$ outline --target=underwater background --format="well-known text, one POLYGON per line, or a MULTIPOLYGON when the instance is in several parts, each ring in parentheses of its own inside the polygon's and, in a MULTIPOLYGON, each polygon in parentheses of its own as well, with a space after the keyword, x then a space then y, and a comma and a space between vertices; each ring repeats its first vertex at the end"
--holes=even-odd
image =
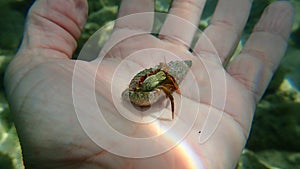
MULTIPOLYGON (((257 107, 249 140, 240 158, 237 169, 300 169, 300 64, 300 0, 290 0, 296 9, 295 21, 292 30, 292 34, 289 43, 288 50, 272 80, 270 85, 257 107)), ((34 0, 1 0, 0 7, 0 88, 0 169, 20 169, 24 168, 22 161, 21 148, 7 102, 5 97, 3 83, 3 78, 6 67, 16 52, 20 43, 22 36, 26 14, 34 0)), ((116 19, 119 4, 121 0, 88 0, 89 4, 89 13, 88 20, 84 28, 84 31, 79 40, 79 46, 75 54, 74 58, 78 53, 85 42, 93 33, 105 24, 112 20, 116 19)), ((264 8, 275 0, 254 0, 251 14, 241 39, 237 52, 242 47, 243 43, 248 37, 254 25, 258 20, 264 8)), ((207 26, 210 18, 214 10, 217 0, 208 0, 198 28, 202 30, 207 26)), ((156 0, 156 11, 167 13, 171 0, 156 0)))

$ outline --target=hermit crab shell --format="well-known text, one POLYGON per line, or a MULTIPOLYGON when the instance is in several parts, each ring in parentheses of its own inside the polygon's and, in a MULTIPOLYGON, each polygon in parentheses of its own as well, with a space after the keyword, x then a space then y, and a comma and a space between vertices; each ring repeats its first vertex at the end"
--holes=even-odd
POLYGON ((190 60, 186 60, 184 61, 172 61, 166 64, 160 63, 162 64, 157 65, 153 68, 145 69, 134 76, 130 83, 128 88, 122 93, 122 98, 127 101, 129 101, 134 104, 138 106, 149 106, 155 103, 163 97, 165 96, 164 92, 163 91, 159 89, 155 89, 151 91, 141 91, 137 92, 130 89, 134 86, 137 85, 140 80, 140 78, 146 74, 151 71, 154 71, 158 69, 163 69, 168 73, 176 80, 177 84, 181 84, 180 83, 184 78, 192 65, 192 61, 190 60))

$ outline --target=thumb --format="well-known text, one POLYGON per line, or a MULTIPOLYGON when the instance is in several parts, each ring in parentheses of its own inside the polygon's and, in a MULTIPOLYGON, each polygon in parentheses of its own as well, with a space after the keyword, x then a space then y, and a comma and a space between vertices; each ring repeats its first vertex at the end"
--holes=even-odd
POLYGON ((84 24, 86 20, 88 9, 87 0, 37 0, 28 13, 27 20, 24 34, 24 38, 19 52, 23 50, 34 52, 33 56, 34 55, 45 56, 49 55, 54 57, 67 58, 71 58, 73 53, 77 46, 77 40, 79 37, 84 24))

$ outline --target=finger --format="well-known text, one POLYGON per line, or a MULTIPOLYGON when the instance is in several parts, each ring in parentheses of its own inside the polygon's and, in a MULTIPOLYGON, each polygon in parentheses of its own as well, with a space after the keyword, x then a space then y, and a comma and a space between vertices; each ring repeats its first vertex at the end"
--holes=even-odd
POLYGON ((194 52, 199 54, 203 53, 208 53, 216 57, 219 57, 221 62, 224 63, 228 57, 232 55, 237 45, 242 31, 246 23, 248 16, 250 12, 251 4, 251 0, 219 0, 216 8, 209 25, 204 31, 204 32, 197 42, 194 48, 194 52))
POLYGON ((287 45, 287 41, 292 27, 294 11, 292 5, 289 3, 284 1, 280 1, 272 4, 266 8, 262 16, 253 31, 240 55, 231 62, 228 68, 229 74, 245 86, 248 90, 254 94, 254 98, 258 101, 263 93, 272 76, 280 61, 285 52, 287 45))
POLYGON ((198 27, 198 25, 203 8, 206 0, 174 0, 170 9, 169 15, 167 17, 161 29, 160 33, 160 37, 161 39, 170 41, 173 43, 177 43, 181 45, 183 45, 189 48, 190 45, 193 39, 194 34, 198 27))
POLYGON ((79 37, 84 24, 86 20, 87 12, 87 0, 75 0, 71 1, 59 0, 53 0, 49 1, 45 0, 40 0, 35 3, 30 10, 27 17, 26 29, 22 45, 22 49, 36 49, 33 51, 37 51, 41 54, 46 53, 51 56, 55 57, 66 58, 71 58, 73 53, 77 46, 77 42, 76 42, 79 37))
POLYGON ((154 17, 154 0, 123 0, 120 6, 118 17, 115 28, 116 29, 126 28, 136 30, 140 30, 149 32, 153 29, 152 28, 154 17))

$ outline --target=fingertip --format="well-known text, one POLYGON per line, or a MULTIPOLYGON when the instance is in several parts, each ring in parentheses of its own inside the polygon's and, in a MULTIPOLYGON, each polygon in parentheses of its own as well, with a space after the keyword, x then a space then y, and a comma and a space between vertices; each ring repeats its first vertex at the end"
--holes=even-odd
POLYGON ((274 2, 269 5, 269 8, 273 8, 273 10, 279 10, 279 14, 281 12, 287 16, 288 16, 290 17, 285 19, 292 19, 294 18, 295 10, 293 3, 287 0, 280 0, 275 2, 274 2))
POLYGON ((288 0, 279 0, 277 1, 276 1, 270 4, 271 5, 282 5, 287 7, 290 8, 294 9, 292 2, 291 2, 288 0))
POLYGON ((84 25, 86 22, 86 21, 88 14, 88 4, 87 0, 78 0, 75 2, 75 6, 77 10, 78 9, 77 11, 82 11, 82 15, 77 15, 78 25, 81 30, 83 29, 84 25))
POLYGON ((22 45, 22 49, 38 49, 48 55, 49 51, 53 52, 53 56, 65 58, 71 58, 73 53, 77 46, 77 41, 80 36, 87 18, 88 12, 88 5, 87 0, 73 0, 69 1, 61 0, 39 0, 34 3, 28 13, 27 18, 26 26, 22 45))
POLYGON ((270 4, 264 11, 262 16, 259 21, 254 28, 253 32, 268 32, 273 34, 277 34, 283 38, 286 41, 289 37, 294 19, 294 16, 295 10, 292 3, 288 1, 277 1, 275 2, 270 4))

